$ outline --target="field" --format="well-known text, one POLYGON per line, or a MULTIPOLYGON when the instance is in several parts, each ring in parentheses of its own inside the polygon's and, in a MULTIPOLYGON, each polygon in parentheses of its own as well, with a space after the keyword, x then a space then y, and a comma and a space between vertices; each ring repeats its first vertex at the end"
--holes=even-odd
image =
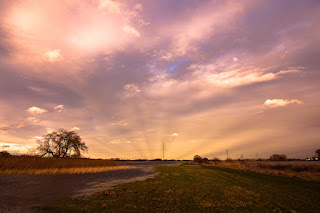
POLYGON ((117 166, 117 163, 115 161, 107 160, 86 159, 80 158, 78 159, 74 158, 50 158, 28 157, 8 157, 4 158, 0 158, 0 174, 46 174, 69 173, 87 173, 107 171, 117 169, 127 169, 129 166, 117 166))
POLYGON ((308 181, 290 177, 265 174, 235 169, 209 166, 192 165, 185 163, 178 166, 172 167, 162 166, 156 168, 158 175, 143 181, 137 181, 120 185, 112 189, 108 190, 89 196, 85 196, 66 200, 58 205, 34 207, 32 210, 42 212, 318 212, 320 205, 320 181, 308 181))
POLYGON ((275 161, 277 162, 271 161, 217 161, 213 162, 210 162, 203 165, 212 166, 222 168, 229 168, 246 171, 250 171, 259 173, 277 175, 293 177, 305 180, 320 181, 320 162, 318 161, 309 162, 305 161, 275 161))

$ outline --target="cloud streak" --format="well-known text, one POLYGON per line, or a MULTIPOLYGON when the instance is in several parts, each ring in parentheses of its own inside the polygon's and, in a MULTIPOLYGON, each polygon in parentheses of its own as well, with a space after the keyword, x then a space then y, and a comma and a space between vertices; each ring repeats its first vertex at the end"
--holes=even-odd
POLYGON ((286 106, 290 104, 303 104, 303 102, 299 100, 295 99, 290 100, 284 99, 267 99, 264 103, 265 106, 273 108, 282 107, 286 106))

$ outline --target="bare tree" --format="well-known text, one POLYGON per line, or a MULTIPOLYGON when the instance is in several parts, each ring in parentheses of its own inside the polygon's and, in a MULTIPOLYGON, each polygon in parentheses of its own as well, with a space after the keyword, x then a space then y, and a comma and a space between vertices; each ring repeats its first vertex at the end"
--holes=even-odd
POLYGON ((41 139, 37 140, 37 142, 39 145, 37 149, 40 153, 41 156, 50 155, 53 157, 81 157, 81 152, 86 152, 88 148, 82 140, 80 136, 74 131, 68 131, 64 129, 60 129, 57 131, 53 132, 46 135, 41 139))
POLYGON ((320 156, 320 149, 316 150, 315 153, 317 153, 319 158, 320 156))

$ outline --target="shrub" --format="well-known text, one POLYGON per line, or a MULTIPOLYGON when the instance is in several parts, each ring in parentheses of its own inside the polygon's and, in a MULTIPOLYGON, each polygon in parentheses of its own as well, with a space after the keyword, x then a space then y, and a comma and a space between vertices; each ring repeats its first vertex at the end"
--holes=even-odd
POLYGON ((1 151, 0 153, 0 157, 9 157, 12 155, 6 151, 1 151))
POLYGON ((209 159, 205 157, 204 159, 203 157, 203 163, 208 164, 209 163, 209 159))
POLYGON ((199 155, 195 155, 194 158, 194 162, 198 163, 202 163, 203 161, 203 160, 199 155))
POLYGON ((274 155, 270 156, 270 160, 273 161, 287 161, 288 159, 286 155, 282 154, 272 154, 274 155))

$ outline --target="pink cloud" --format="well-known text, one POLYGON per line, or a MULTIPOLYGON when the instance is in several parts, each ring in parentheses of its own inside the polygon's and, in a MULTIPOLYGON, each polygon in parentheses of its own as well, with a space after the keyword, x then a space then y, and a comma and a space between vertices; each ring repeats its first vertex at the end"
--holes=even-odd
POLYGON ((64 105, 59 105, 53 108, 59 112, 65 111, 64 110, 64 105))
POLYGON ((138 85, 134 84, 128 84, 123 87, 124 89, 124 93, 123 97, 125 98, 129 98, 135 96, 142 91, 140 90, 138 85))
POLYGON ((54 49, 56 50, 49 51, 45 53, 45 55, 49 63, 50 62, 52 63, 58 61, 62 59, 62 57, 60 53, 60 50, 58 49, 54 49))
POLYGON ((100 0, 99 3, 99 9, 105 9, 109 12, 111 13, 115 13, 117 14, 121 13, 120 4, 118 2, 110 0, 100 0))
POLYGON ((30 107, 30 108, 26 110, 30 115, 34 115, 41 114, 48 112, 47 110, 34 106, 32 107, 30 107))
POLYGON ((19 1, 12 4, 10 12, 5 16, 1 18, 11 32, 10 42, 18 48, 13 57, 17 60, 28 65, 37 66, 43 62, 43 54, 47 62, 57 62, 63 58, 67 58, 72 61, 77 60, 77 63, 82 63, 85 56, 102 52, 111 52, 124 47, 132 42, 128 35, 136 37, 140 37, 140 33, 137 28, 133 23, 141 22, 141 17, 138 10, 134 10, 128 7, 125 2, 120 3, 116 1, 107 0, 93 1, 83 1, 80 3, 77 1, 60 1, 56 2, 44 0, 36 3, 33 1, 19 1))
POLYGON ((127 25, 122 28, 124 32, 125 32, 136 37, 140 37, 140 35, 139 31, 138 31, 134 28, 130 26, 127 25))
POLYGON ((188 69, 192 70, 193 72, 182 79, 173 79, 167 74, 157 74, 150 79, 151 85, 144 89, 145 95, 159 97, 181 95, 185 93, 189 93, 191 98, 192 97, 196 99, 207 97, 222 90, 248 85, 261 82, 271 81, 286 75, 299 72, 299 68, 276 72, 272 71, 277 67, 261 67, 250 65, 246 65, 234 63, 228 63, 229 59, 227 56, 226 59, 222 59, 216 63, 202 64, 196 64, 190 65, 188 69))
POLYGON ((163 31, 171 36, 172 34, 172 40, 170 48, 166 52, 163 58, 166 59, 170 59, 169 55, 175 56, 179 56, 184 55, 189 51, 196 51, 197 47, 197 43, 203 42, 207 40, 215 34, 229 31, 234 28, 232 23, 244 10, 244 5, 233 1, 225 1, 223 4, 217 5, 204 4, 201 8, 197 9, 190 17, 187 17, 170 26, 164 26, 168 29, 163 29, 163 31))

